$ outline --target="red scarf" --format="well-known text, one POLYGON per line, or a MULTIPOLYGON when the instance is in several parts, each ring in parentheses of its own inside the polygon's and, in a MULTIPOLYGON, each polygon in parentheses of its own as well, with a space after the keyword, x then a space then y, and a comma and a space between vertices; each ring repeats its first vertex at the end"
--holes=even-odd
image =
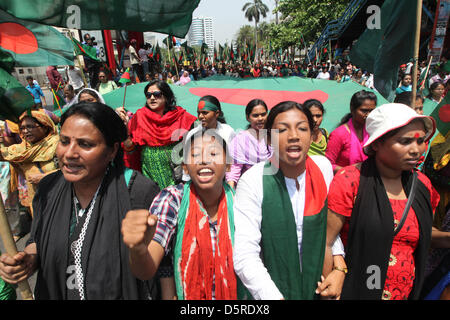
POLYGON ((154 147, 170 145, 180 140, 184 133, 189 130, 196 119, 196 117, 190 114, 184 109, 178 106, 173 110, 168 112, 161 116, 146 106, 137 111, 131 119, 129 123, 129 131, 132 137, 133 143, 138 145, 154 147), (175 131, 179 130, 175 137, 172 137, 175 131))
POLYGON ((182 270, 181 278, 184 286, 185 294, 184 299, 189 300, 212 300, 213 276, 215 274, 215 300, 237 300, 237 291, 236 278, 233 267, 232 246, 231 236, 229 227, 227 202, 225 192, 222 192, 218 208, 217 219, 217 240, 215 244, 215 255, 213 255, 208 215, 201 211, 198 201, 198 196, 193 186, 191 186, 189 197, 189 212, 185 221, 183 239, 181 251, 181 259, 180 270, 182 270))

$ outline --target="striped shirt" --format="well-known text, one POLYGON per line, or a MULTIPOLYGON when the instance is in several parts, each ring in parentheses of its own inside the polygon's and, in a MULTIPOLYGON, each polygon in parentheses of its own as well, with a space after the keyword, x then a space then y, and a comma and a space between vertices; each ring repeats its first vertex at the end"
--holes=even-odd
MULTIPOLYGON (((184 184, 180 182, 180 184, 167 187, 160 192, 155 198, 150 208, 150 213, 158 217, 158 221, 153 239, 163 247, 166 255, 173 253, 173 246, 175 241, 171 241, 176 232, 177 220, 178 214, 183 196, 184 190, 184 184)), ((217 240, 217 228, 216 230, 217 221, 212 222, 208 215, 213 256, 215 256, 215 247, 217 240)), ((200 208, 206 215, 206 211, 200 199, 197 199, 200 208)), ((213 287, 212 298, 215 299, 215 295, 214 274, 213 276, 213 287)))

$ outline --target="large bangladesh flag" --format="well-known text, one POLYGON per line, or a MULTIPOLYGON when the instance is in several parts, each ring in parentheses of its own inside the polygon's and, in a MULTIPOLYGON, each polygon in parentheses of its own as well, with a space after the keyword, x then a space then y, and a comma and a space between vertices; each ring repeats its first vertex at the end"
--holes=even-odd
POLYGON ((408 62, 414 55, 414 44, 417 8, 416 1, 406 0, 387 0, 383 3, 379 17, 382 20, 379 26, 374 25, 372 29, 366 29, 357 41, 350 52, 350 57, 353 64, 374 74, 374 86, 388 101, 393 101, 395 94, 395 89, 398 85, 397 81, 398 71, 400 65, 408 62))
MULTIPOLYGON (((280 102, 290 100, 302 103, 306 100, 312 98, 317 99, 323 103, 326 111, 322 125, 329 132, 336 128, 343 116, 350 112, 350 101, 353 94, 361 90, 371 90, 353 82, 338 83, 334 81, 302 78, 297 77, 275 78, 239 79, 217 75, 204 80, 192 81, 184 86, 169 85, 175 94, 178 105, 184 108, 193 115, 197 115, 197 107, 200 97, 207 95, 216 96, 219 100, 227 122, 235 129, 245 129, 248 125, 245 114, 245 107, 250 100, 257 98, 264 100, 270 109, 280 102)), ((128 86, 125 107, 129 111, 134 112, 145 105, 146 101, 143 91, 147 82, 128 86)), ((123 87, 102 96, 107 104, 114 108, 122 106, 124 93, 123 87)), ((376 93, 378 100, 378 105, 388 102, 380 94, 376 93)))
POLYGON ((53 27, 32 22, 21 20, 1 10, 0 11, 0 49, 9 53, 15 61, 15 66, 38 66, 61 65, 73 65, 73 49, 72 42, 53 27))
POLYGON ((30 20, 48 25, 87 30, 113 30, 152 31, 173 35, 180 38, 184 38, 188 31, 192 20, 192 14, 201 0, 134 0, 130 1, 120 0, 103 0, 99 1, 85 0, 1 0, 0 8, 21 19, 30 20))

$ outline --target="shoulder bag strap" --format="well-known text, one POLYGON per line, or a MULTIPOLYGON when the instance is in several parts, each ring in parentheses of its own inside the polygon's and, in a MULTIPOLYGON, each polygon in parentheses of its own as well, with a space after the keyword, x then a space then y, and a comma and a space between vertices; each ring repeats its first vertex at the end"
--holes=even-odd
POLYGON ((415 197, 416 188, 417 184, 418 174, 414 172, 413 175, 412 185, 404 211, 402 215, 401 221, 399 223, 397 227, 394 231, 394 237, 396 236, 402 227, 405 222, 411 207, 413 201, 415 197))

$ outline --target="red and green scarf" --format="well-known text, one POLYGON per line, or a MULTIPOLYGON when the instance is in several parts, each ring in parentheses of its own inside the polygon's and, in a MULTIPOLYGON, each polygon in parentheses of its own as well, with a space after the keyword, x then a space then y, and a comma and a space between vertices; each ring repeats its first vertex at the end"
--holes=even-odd
MULTIPOLYGON (((300 267, 300 257, 298 249, 298 241, 295 218, 284 176, 280 169, 275 175, 263 175, 263 194, 261 231, 262 237, 261 244, 264 263, 273 281, 285 299, 304 300, 310 300, 316 297, 315 291, 322 272, 325 249, 327 213, 327 187, 322 172, 310 157, 307 157, 306 163, 305 188, 305 203, 302 236, 302 259, 300 267)), ((267 162, 265 168, 269 170, 273 170, 272 164, 267 162)))
POLYGON ((213 254, 208 214, 201 206, 199 197, 190 181, 184 185, 184 191, 177 220, 177 233, 174 254, 174 269, 177 294, 179 300, 212 300, 213 286, 215 286, 215 299, 220 300, 237 300, 237 283, 234 271, 232 253, 234 237, 233 194, 233 189, 225 183, 218 207, 217 220, 217 240, 215 244, 215 254, 213 254), (215 280, 213 283, 213 275, 215 280))

